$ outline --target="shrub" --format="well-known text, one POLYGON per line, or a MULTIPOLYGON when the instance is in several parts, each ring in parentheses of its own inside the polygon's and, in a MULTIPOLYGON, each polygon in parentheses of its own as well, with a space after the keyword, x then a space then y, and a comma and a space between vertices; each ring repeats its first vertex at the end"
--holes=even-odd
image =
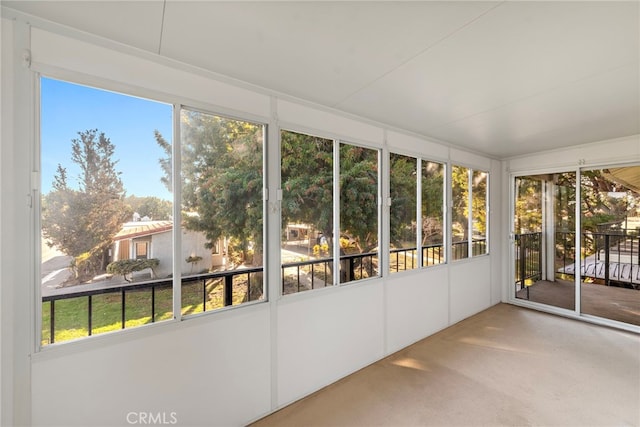
POLYGON ((111 274, 118 274, 122 275, 125 281, 130 282, 132 281, 126 277, 127 275, 137 271, 140 271, 149 268, 155 273, 153 269, 159 265, 159 260, 155 258, 150 259, 142 259, 138 260, 130 259, 121 260, 110 263, 107 267, 107 272, 111 274))

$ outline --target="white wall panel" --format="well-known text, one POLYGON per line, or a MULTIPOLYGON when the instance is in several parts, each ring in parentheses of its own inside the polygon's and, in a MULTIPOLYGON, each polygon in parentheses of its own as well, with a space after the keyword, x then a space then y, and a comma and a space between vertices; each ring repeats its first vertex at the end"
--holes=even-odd
POLYGON ((413 153, 427 159, 442 160, 448 159, 449 155, 449 149, 447 146, 409 135, 393 131, 389 131, 387 134, 387 143, 391 151, 398 150, 402 153, 405 152, 413 153))
POLYGON ((491 257, 487 256, 481 256, 474 258, 453 262, 451 266, 450 275, 450 323, 454 324, 491 306, 491 276, 490 272, 491 264, 491 257))
POLYGON ((466 166, 487 171, 491 168, 491 161, 489 158, 465 151, 459 150, 451 147, 450 152, 450 158, 453 164, 457 164, 461 166, 466 166))
POLYGON ((32 59, 34 68, 46 70, 50 67, 55 67, 147 89, 164 94, 177 94, 183 99, 192 99, 212 105, 269 118, 270 106, 269 96, 194 74, 159 64, 143 58, 115 51, 104 47, 48 32, 34 27, 31 32, 32 59))
POLYGON ((376 144, 380 147, 383 141, 383 129, 378 127, 343 116, 325 111, 309 107, 296 103, 285 100, 279 99, 277 103, 277 115, 279 120, 284 123, 301 126, 304 129, 317 130, 323 133, 318 136, 338 137, 345 138, 348 142, 349 138, 355 142, 361 141, 376 144))
MULTIPOLYGON (((502 264, 503 266, 502 248, 510 244, 508 238, 509 234, 504 230, 503 221, 503 207, 502 202, 503 198, 509 199, 509 193, 503 191, 502 161, 492 160, 489 178, 489 239, 490 269, 491 305, 495 305, 503 300, 503 287, 502 264)), ((509 220, 509 216, 505 215, 507 219, 506 224, 509 220)))
POLYGON ((597 165, 636 162, 640 161, 640 134, 627 137, 610 140, 568 148, 548 151, 520 157, 509 159, 507 163, 510 172, 540 170, 558 168, 569 168, 574 169, 580 165, 597 165))
POLYGON ((390 276, 387 280, 386 300, 387 310, 386 321, 387 335, 387 354, 397 351, 448 326, 449 298, 449 272, 447 266, 441 266, 405 273, 398 273, 390 276))
POLYGON ((293 295, 279 300, 277 337, 278 347, 278 405, 287 404, 321 388, 381 358, 384 354, 383 343, 384 313, 382 281, 373 280, 367 283, 348 285, 339 289, 330 289, 313 291, 316 295, 293 295))
POLYGON ((156 328, 140 337, 111 345, 82 346, 80 351, 52 351, 39 354, 33 362, 33 424, 57 426, 130 426, 126 416, 131 412, 165 413, 167 420, 173 411, 178 425, 228 426, 245 424, 249 420, 270 410, 269 308, 266 304, 238 310, 226 316, 215 315, 186 320, 171 330, 156 328))

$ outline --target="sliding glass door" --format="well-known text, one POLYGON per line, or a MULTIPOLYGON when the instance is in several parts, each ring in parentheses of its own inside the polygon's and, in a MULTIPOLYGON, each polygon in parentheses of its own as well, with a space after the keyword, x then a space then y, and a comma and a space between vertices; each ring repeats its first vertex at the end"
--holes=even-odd
POLYGON ((573 280, 573 270, 575 263, 575 172, 559 173, 521 176, 515 178, 514 195, 514 281, 516 298, 553 306, 570 310, 575 310, 575 294, 573 280))
POLYGON ((580 273, 582 277, 580 295, 580 310, 582 314, 606 318, 640 326, 640 245, 639 241, 640 221, 638 210, 640 199, 640 166, 629 166, 625 167, 581 170, 581 252, 580 273))
POLYGON ((517 176, 514 181, 513 264, 514 298, 577 312, 586 316, 593 316, 640 326, 640 165, 612 168, 590 169, 544 174, 517 176))

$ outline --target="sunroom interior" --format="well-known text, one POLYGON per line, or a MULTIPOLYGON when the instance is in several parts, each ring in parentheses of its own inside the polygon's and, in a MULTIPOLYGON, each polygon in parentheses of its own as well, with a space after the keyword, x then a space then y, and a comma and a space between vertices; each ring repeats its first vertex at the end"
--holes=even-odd
POLYGON ((505 1, 409 2, 19 1, 2 0, 0 195, 1 425, 129 425, 150 414, 153 421, 181 425, 246 425, 303 398, 344 377, 500 303, 532 309, 631 334, 640 334, 640 5, 637 1, 515 2, 505 1), (91 195, 91 186, 109 176, 111 189, 91 195), (87 244, 96 223, 112 227, 87 244), (104 154, 94 176, 84 164, 104 154))

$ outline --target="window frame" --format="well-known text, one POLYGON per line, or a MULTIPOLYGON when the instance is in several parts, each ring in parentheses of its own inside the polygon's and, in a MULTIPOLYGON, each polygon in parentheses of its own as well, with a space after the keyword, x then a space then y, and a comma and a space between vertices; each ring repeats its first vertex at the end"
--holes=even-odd
POLYGON ((487 169, 468 165, 463 162, 457 162, 451 161, 449 169, 451 171, 448 179, 450 189, 449 193, 451 196, 449 207, 450 214, 448 215, 450 222, 448 227, 450 247, 450 260, 453 262, 490 255, 490 181, 491 171, 487 169), (467 256, 459 258, 453 258, 453 213, 454 209, 453 184, 453 170, 456 166, 467 170, 467 184, 468 190, 466 208, 468 213, 466 219, 468 231, 467 246, 467 256), (474 222, 473 217, 473 192, 474 188, 473 178, 475 172, 480 172, 486 174, 486 188, 484 200, 485 214, 485 227, 484 252, 476 255, 473 252, 473 226, 474 222))
MULTIPOLYGON (((341 268, 333 268, 332 273, 332 285, 321 288, 311 289, 311 291, 319 291, 323 289, 339 288, 381 278, 386 275, 382 267, 388 256, 381 254, 383 222, 382 197, 383 160, 384 150, 371 144, 355 142, 351 139, 335 136, 331 136, 324 132, 306 129, 296 125, 280 123, 277 129, 279 138, 284 131, 323 139, 331 141, 333 150, 332 159, 333 163, 332 180, 332 212, 334 237, 337 229, 339 238, 341 225, 340 216, 341 191, 340 184, 340 148, 343 144, 369 150, 374 150, 377 154, 377 164, 376 183, 377 193, 376 204, 378 253, 378 272, 376 276, 341 282, 341 268)), ((279 297, 289 298, 295 295, 308 294, 308 291, 298 291, 284 294, 282 287, 283 275, 282 268, 283 264, 280 258, 279 268, 280 268, 278 292, 279 297)), ((340 265, 340 240, 334 238, 331 258, 334 265, 340 265)), ((278 239, 279 246, 282 247, 283 228, 280 220, 278 239)), ((280 156, 278 160, 280 187, 282 187, 281 177, 282 160, 280 156)), ((282 155, 281 146, 278 153, 282 155)), ((280 193, 285 189, 279 188, 280 193)))
MULTIPOLYGON (((270 122, 268 118, 207 103, 188 100, 177 95, 171 95, 129 84, 114 81, 92 75, 88 75, 51 66, 47 66, 32 70, 31 77, 33 92, 32 106, 34 135, 32 148, 32 175, 34 191, 31 225, 34 229, 30 264, 34 267, 32 300, 34 316, 34 348, 35 353, 52 351, 62 347, 72 347, 97 340, 118 339, 124 335, 150 329, 164 324, 179 323, 186 319, 217 314, 259 304, 268 304, 270 300, 267 278, 269 273, 267 254, 268 183, 267 156, 270 136, 269 131, 270 122), (173 273, 172 286, 172 318, 159 322, 155 322, 87 336, 75 339, 43 345, 41 332, 43 326, 41 280, 41 225, 42 207, 40 201, 42 195, 41 170, 41 153, 42 149, 41 128, 42 121, 41 108, 41 82, 44 78, 87 87, 96 90, 115 93, 124 96, 138 98, 170 106, 172 113, 172 182, 180 182, 181 143, 180 138, 180 110, 184 108, 233 120, 250 122, 261 126, 263 142, 262 147, 262 210, 263 220, 262 231, 264 260, 262 268, 263 276, 263 299, 230 306, 189 315, 181 315, 181 276, 173 273)), ((180 238, 183 228, 181 224, 172 228, 172 272, 181 271, 181 251, 180 238)), ((172 193, 173 216, 177 222, 181 220, 180 203, 174 203, 182 198, 180 186, 175 186, 172 193)), ((147 242, 147 257, 149 256, 150 242, 147 242)))

